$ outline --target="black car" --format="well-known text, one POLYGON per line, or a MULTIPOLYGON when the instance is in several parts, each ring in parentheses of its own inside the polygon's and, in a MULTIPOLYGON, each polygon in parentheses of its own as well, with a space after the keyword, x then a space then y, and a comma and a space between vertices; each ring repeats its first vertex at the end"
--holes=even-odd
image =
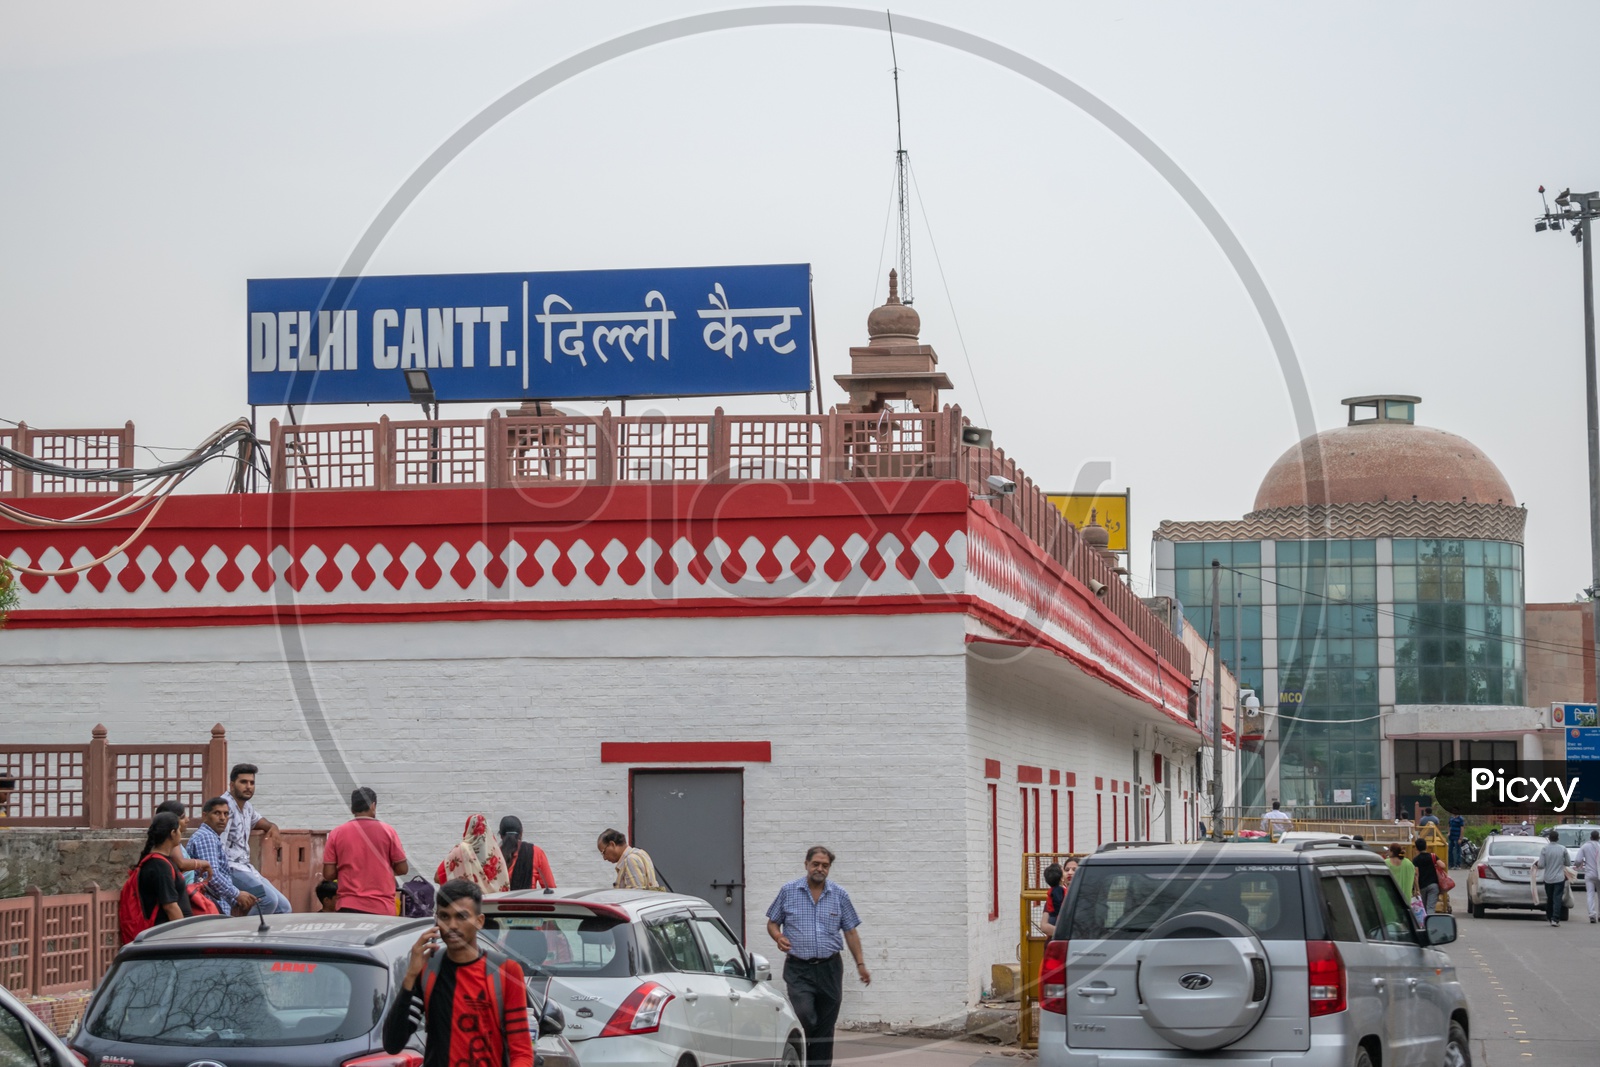
MULTIPOLYGON (((432 920, 371 915, 310 913, 242 918, 197 917, 151 928, 122 949, 96 992, 70 1045, 93 1066, 188 1067, 199 1062, 238 1067, 418 1067, 422 1056, 413 1048, 390 1057, 382 1050, 382 1023, 405 972, 412 944, 432 920)), ((577 1067, 576 1055, 562 1036, 560 1010, 545 1004, 542 981, 530 982, 530 1020, 540 1020, 535 1053, 540 1067, 577 1067)))

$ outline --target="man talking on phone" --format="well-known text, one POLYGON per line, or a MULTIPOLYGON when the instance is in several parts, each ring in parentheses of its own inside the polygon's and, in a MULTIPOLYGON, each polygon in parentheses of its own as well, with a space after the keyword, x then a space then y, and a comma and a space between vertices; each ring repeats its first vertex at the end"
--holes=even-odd
POLYGON ((436 892, 436 925, 423 933, 411 950, 409 965, 396 1002, 383 1026, 383 1044, 388 1055, 400 1054, 425 1019, 423 1067, 534 1067, 533 1041, 530 1034, 524 973, 516 961, 484 952, 477 941, 484 924, 481 890, 463 879, 445 882, 436 892))

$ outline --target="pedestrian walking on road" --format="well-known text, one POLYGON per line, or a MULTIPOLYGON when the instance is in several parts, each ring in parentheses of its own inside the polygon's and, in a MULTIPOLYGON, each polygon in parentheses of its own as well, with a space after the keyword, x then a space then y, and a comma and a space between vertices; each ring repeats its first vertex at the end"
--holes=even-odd
POLYGON ((376 818, 377 795, 370 787, 357 787, 351 796, 352 819, 330 831, 325 842, 322 875, 323 881, 336 881, 338 885, 337 911, 389 915, 396 914, 396 878, 408 873, 409 865, 398 834, 393 827, 376 818))
POLYGON ((1439 869, 1437 857, 1428 849, 1426 839, 1418 836, 1414 842, 1415 853, 1412 861, 1414 870, 1416 891, 1422 901, 1426 914, 1434 914, 1440 891, 1439 869))
POLYGON ((1545 894, 1545 904, 1550 925, 1557 928, 1560 924, 1564 893, 1567 884, 1569 856, 1564 846, 1560 844, 1558 832, 1552 829, 1546 835, 1548 842, 1534 862, 1531 872, 1536 872, 1543 885, 1545 894))
POLYGON ((543 849, 523 839, 523 826, 519 818, 507 814, 500 820, 499 829, 501 853, 508 869, 509 886, 510 890, 552 889, 557 887, 547 856, 543 849))
POLYGON ((442 885, 451 881, 464 880, 474 885, 483 893, 504 892, 509 886, 506 865, 500 853, 491 846, 486 815, 480 813, 471 815, 465 823, 462 841, 452 848, 436 873, 436 882, 442 885))
POLYGON ((482 893, 476 884, 459 879, 445 882, 436 893, 436 925, 425 931, 414 945, 397 1000, 382 1028, 385 1053, 397 1057, 425 1021, 422 1067, 535 1067, 524 974, 516 960, 484 953, 477 940, 485 922, 481 911, 482 893))
POLYGON ((609 828, 600 834, 597 843, 600 855, 615 866, 616 874, 613 887, 653 890, 662 889, 653 861, 647 852, 641 849, 629 846, 627 837, 621 831, 609 828))
POLYGON ((256 789, 257 767, 252 764, 240 763, 231 768, 229 792, 227 796, 230 817, 223 837, 235 885, 259 898, 263 913, 286 913, 294 910, 286 897, 267 881, 252 864, 250 854, 250 836, 259 830, 263 835, 263 846, 281 844, 279 828, 257 812, 252 802, 256 789))
POLYGON ((246 914, 258 903, 256 895, 239 887, 234 879, 230 860, 222 837, 230 821, 230 809, 226 798, 216 797, 205 802, 202 808, 202 824, 191 837, 189 847, 196 860, 210 862, 211 874, 204 891, 218 904, 221 915, 246 914))
POLYGON ((1390 843, 1388 847, 1387 863, 1405 901, 1409 904, 1414 894, 1415 878, 1415 868, 1411 861, 1405 858, 1405 849, 1402 843, 1390 843))
POLYGON ((783 886, 767 912, 767 931, 786 958, 783 972, 789 998, 805 1032, 809 1067, 832 1067, 834 1030, 842 1001, 842 948, 848 945, 861 984, 870 986, 871 974, 865 963, 857 929, 861 923, 847 890, 828 878, 836 855, 820 844, 806 852, 806 875, 783 886))
POLYGON ((1583 876, 1586 889, 1586 903, 1590 923, 1600 922, 1600 830, 1590 832, 1590 838, 1581 846, 1578 867, 1583 876))

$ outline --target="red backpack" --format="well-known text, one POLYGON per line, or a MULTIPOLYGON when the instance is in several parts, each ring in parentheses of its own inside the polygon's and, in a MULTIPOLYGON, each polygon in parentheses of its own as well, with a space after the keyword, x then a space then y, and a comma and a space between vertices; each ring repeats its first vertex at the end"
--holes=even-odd
POLYGON ((172 866, 171 861, 157 853, 151 853, 144 856, 130 872, 120 892, 118 910, 119 945, 125 945, 131 942, 141 933, 154 925, 155 911, 145 915, 140 899, 138 881, 143 865, 151 859, 158 858, 172 866))

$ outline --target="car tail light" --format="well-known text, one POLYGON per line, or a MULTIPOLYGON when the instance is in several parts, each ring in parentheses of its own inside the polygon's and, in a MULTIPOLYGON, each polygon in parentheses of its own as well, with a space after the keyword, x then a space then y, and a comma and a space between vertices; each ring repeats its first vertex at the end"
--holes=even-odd
POLYGON ((599 1036, 604 1037, 629 1035, 655 1032, 659 1030, 663 1010, 674 995, 664 987, 654 982, 647 982, 634 990, 612 1016, 599 1036))
POLYGON ((344 1061, 342 1067, 420 1067, 424 1061, 422 1055, 414 1051, 407 1049, 395 1054, 380 1053, 362 1056, 344 1061))
POLYGON ((1066 999, 1067 971, 1066 965, 1068 940, 1053 940, 1046 946, 1039 977, 1039 1005, 1041 1011, 1065 1015, 1067 1010, 1066 999))
POLYGON ((1485 863, 1481 863, 1477 865, 1477 872, 1480 879, 1493 879, 1498 880, 1498 876, 1494 874, 1489 866, 1485 863))
POLYGON ((87 1054, 75 1048, 70 1048, 70 1050, 79 1061, 87 1067, 91 1062, 87 1054))
POLYGON ((1333 941, 1313 940, 1307 942, 1309 1015, 1315 1017, 1344 1012, 1347 1007, 1347 988, 1345 967, 1336 945, 1333 941))

